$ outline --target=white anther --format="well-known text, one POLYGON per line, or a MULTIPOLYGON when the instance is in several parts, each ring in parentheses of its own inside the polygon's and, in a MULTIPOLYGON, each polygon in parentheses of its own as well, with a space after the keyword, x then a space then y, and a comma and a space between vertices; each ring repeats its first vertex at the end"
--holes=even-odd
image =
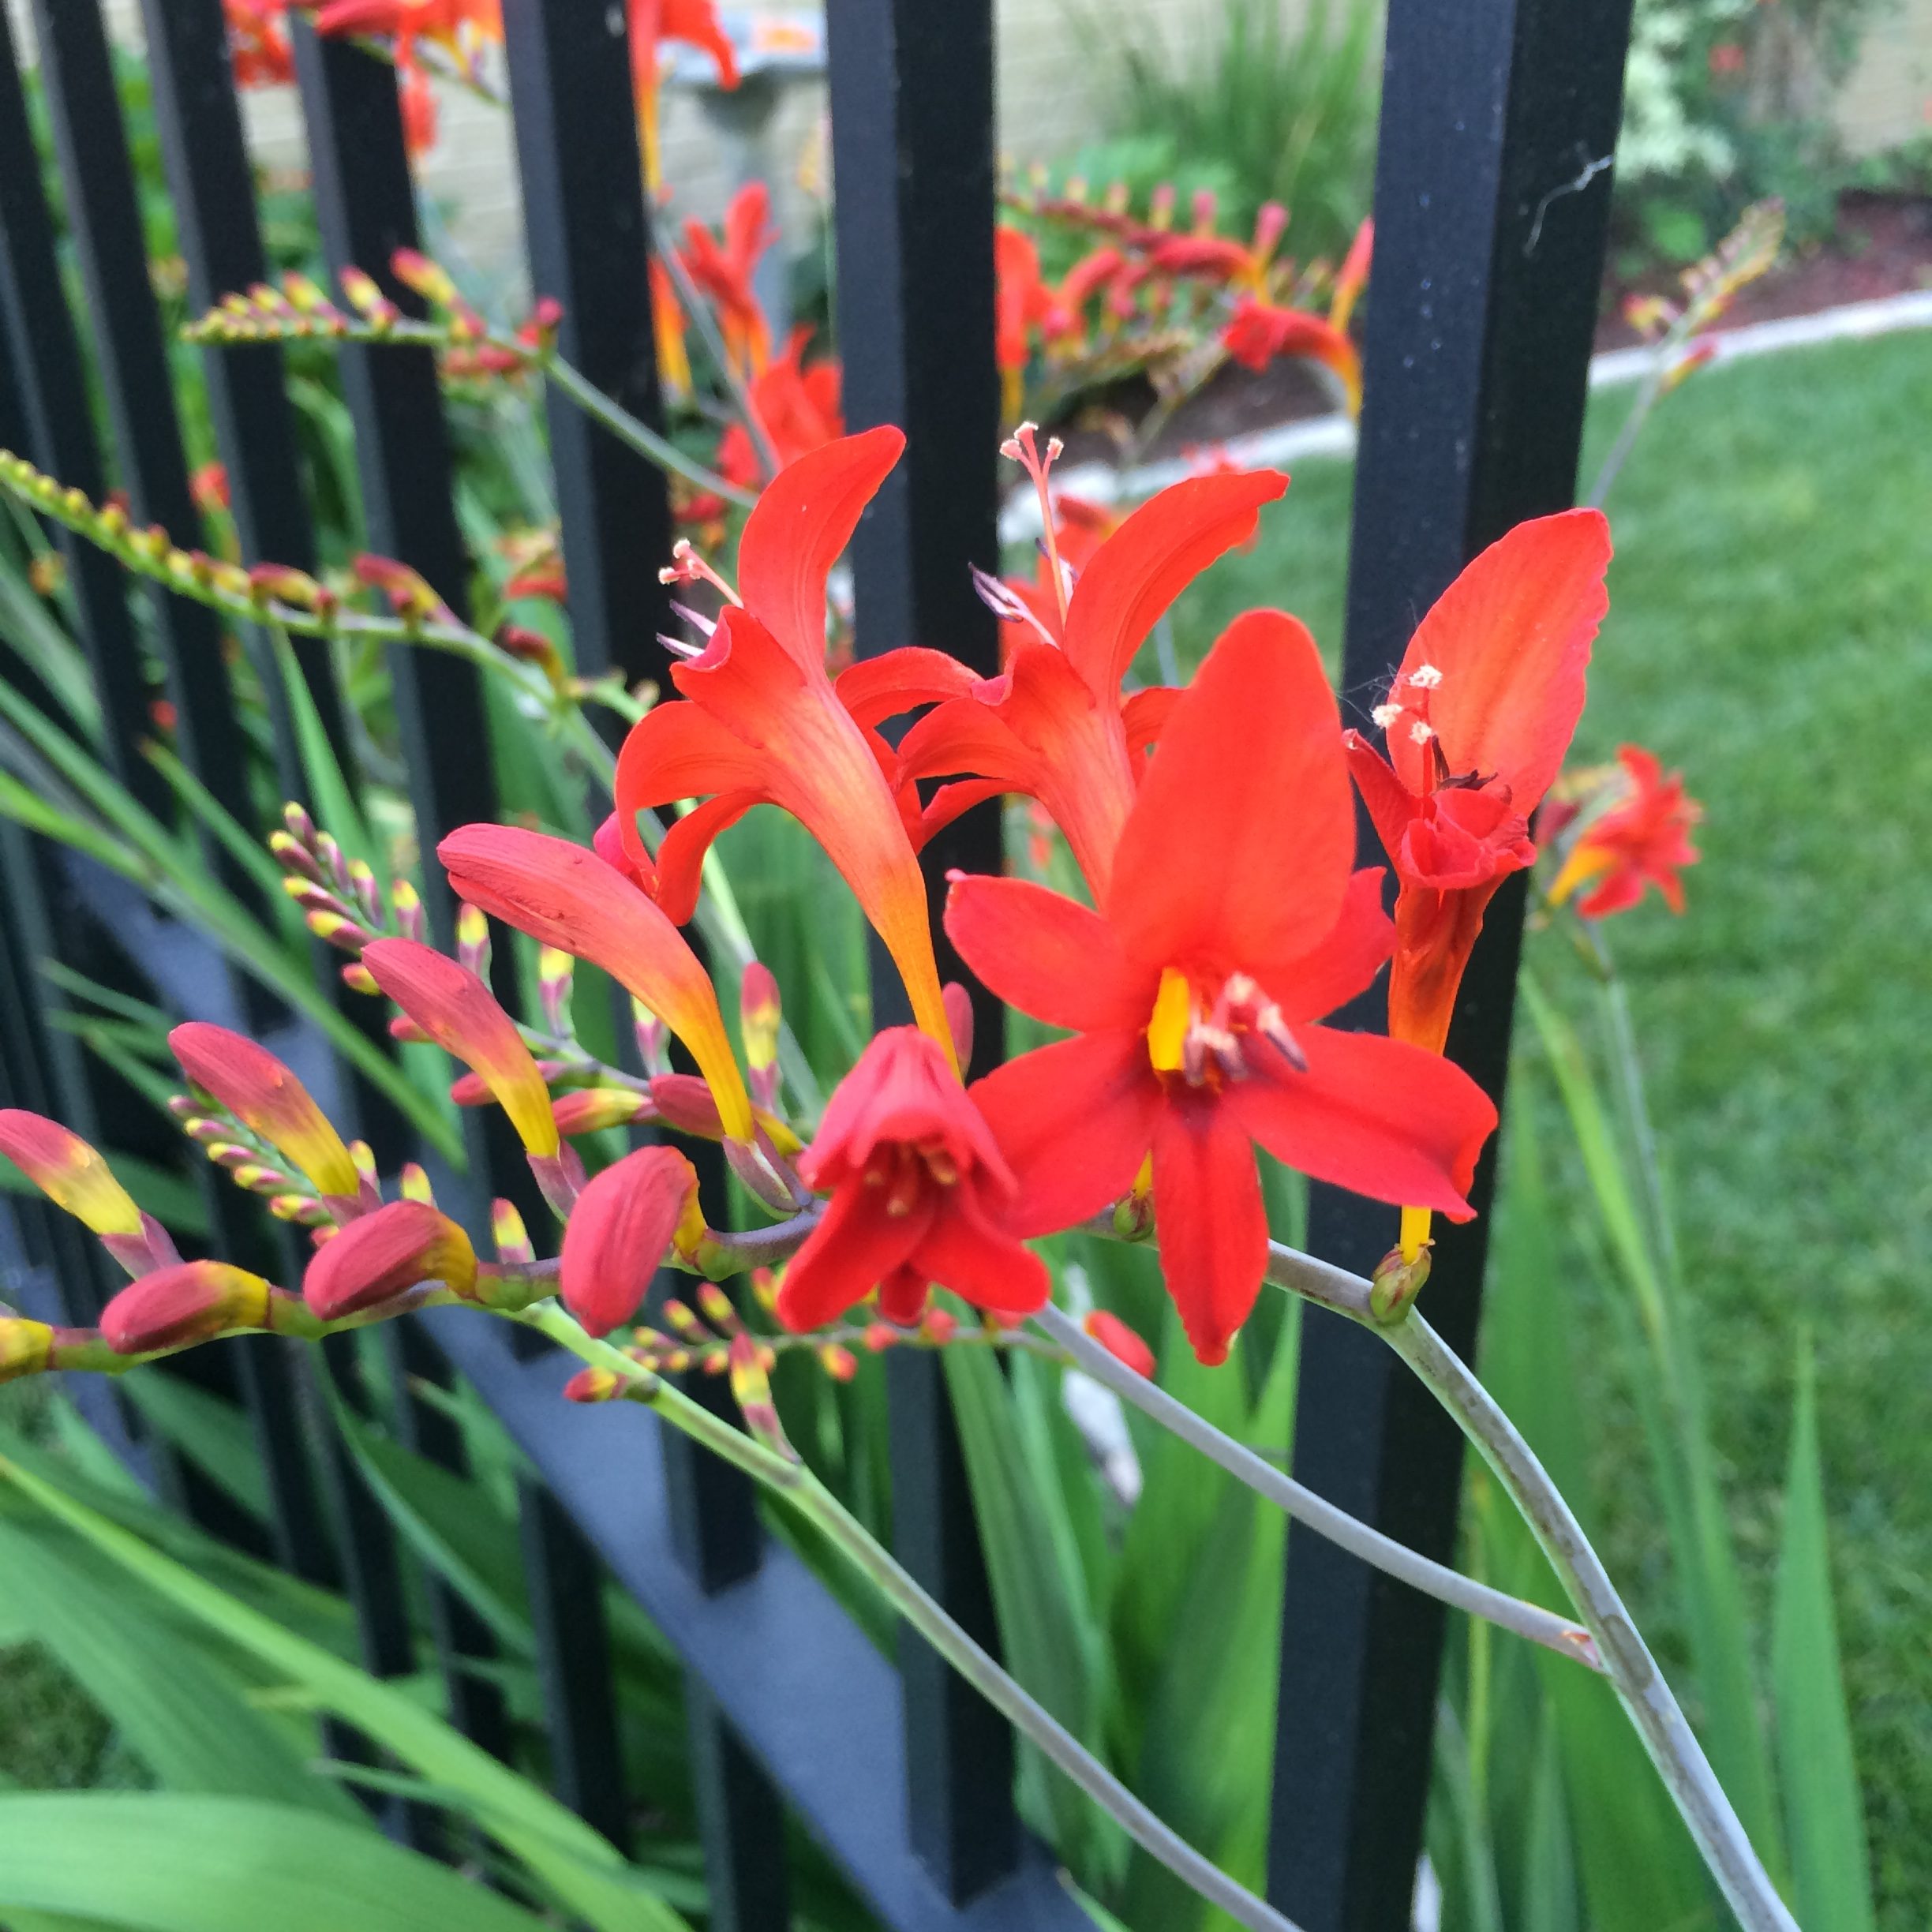
POLYGON ((1410 726, 1409 735, 1411 741, 1418 745, 1425 744, 1436 736, 1432 727, 1422 721, 1417 721, 1410 726))
POLYGON ((1439 687, 1443 680, 1443 674, 1439 668, 1431 665, 1424 664, 1407 675, 1406 681, 1413 689, 1428 690, 1439 687))
POLYGON ((1403 713, 1404 706, 1394 702, 1388 702, 1375 706, 1372 713, 1372 721, 1378 728, 1387 731, 1403 713))

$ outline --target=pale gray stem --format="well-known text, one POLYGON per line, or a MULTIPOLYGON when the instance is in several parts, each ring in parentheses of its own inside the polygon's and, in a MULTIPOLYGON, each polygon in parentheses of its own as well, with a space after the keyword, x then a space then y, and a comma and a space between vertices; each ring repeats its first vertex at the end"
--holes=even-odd
POLYGON ((1590 1632, 1544 1608, 1508 1595, 1421 1555, 1339 1508, 1225 1433, 1114 1356, 1065 1312, 1050 1303, 1032 1316, 1038 1325, 1073 1358, 1080 1369, 1294 1518, 1355 1556, 1426 1594, 1601 1672, 1603 1668, 1590 1632))

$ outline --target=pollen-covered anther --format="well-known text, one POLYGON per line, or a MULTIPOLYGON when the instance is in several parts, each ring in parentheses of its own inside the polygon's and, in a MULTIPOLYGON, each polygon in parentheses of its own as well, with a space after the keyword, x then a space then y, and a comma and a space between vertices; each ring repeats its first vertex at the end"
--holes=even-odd
POLYGON ((1414 690, 1432 690, 1440 687, 1443 681, 1443 672, 1435 665, 1425 663, 1406 674, 1405 681, 1414 690))
POLYGON ((1387 731, 1403 715, 1405 707, 1397 702, 1391 702, 1374 706, 1371 714, 1372 721, 1377 728, 1387 731))
POLYGON ((1417 720, 1410 725, 1409 733, 1411 741, 1418 745, 1428 743, 1436 735, 1432 728, 1425 721, 1417 720))

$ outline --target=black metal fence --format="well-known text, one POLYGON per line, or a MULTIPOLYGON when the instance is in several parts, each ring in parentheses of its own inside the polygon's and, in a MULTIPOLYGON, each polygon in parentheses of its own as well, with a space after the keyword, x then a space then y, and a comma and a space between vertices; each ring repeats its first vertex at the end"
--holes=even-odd
MULTIPOLYGON (((567 1362, 519 1354, 486 1317, 451 1311, 388 1331, 403 1391, 466 1376, 540 1472, 519 1498, 556 1791, 617 1841, 627 1815, 599 1589, 601 1565, 636 1597, 681 1654, 713 1926, 763 1932, 788 1922, 783 1820, 793 1814, 897 1932, 1088 1925, 1014 1814, 1010 1735, 916 1638, 892 1667, 791 1552, 762 1544, 747 1485, 623 1404, 586 1414, 557 1399, 567 1362)), ((1567 506, 1574 486, 1631 0, 1391 0, 1344 686, 1359 691, 1387 680, 1413 621, 1473 552, 1517 519, 1567 506)), ((915 639, 991 668, 994 630, 963 567, 996 549, 998 403, 993 345, 994 75, 992 0, 828 0, 841 347, 852 425, 899 422, 911 446, 855 545, 861 639, 874 650, 915 639)), ((98 499, 110 480, 185 545, 197 526, 99 0, 32 0, 39 59, 85 299, 77 316, 65 296, 14 45, 0 8, 0 441, 98 499), (90 367, 112 426, 109 451, 93 436, 90 367)), ((1310 1932, 1389 1932, 1407 1923, 1428 1780, 1442 1611, 1297 1530, 1290 1537, 1269 1893, 1310 1932)), ((0 1102, 54 1114, 109 1147, 159 1151, 148 1108, 56 1024, 63 998, 36 967, 54 956, 189 1016, 245 1025, 305 1070, 391 1170, 414 1151, 393 1109, 211 954, 86 861, 7 824, 0 838, 0 1102)), ((503 0, 532 284, 564 302, 566 354, 646 419, 658 410, 646 216, 621 9, 578 0, 503 0)), ((369 1668, 392 1675, 416 1665, 399 1553, 386 1516, 339 1450, 316 1470, 303 1434, 302 1359, 264 1339, 190 1358, 187 1372, 246 1407, 270 1477, 275 1559, 351 1597, 369 1668)), ((1446 1557, 1454 1544, 1461 1442, 1379 1350, 1316 1313, 1307 1323, 1294 1461, 1304 1481, 1415 1546, 1446 1557)), ((551 451, 580 667, 661 677, 668 506, 662 481, 565 406, 551 414, 551 451)), ((219 0, 142 0, 155 110, 194 302, 260 279, 264 255, 219 0)), ((459 610, 467 578, 437 377, 426 350, 343 352, 369 548, 408 561, 459 610)), ((417 238, 392 70, 301 29, 296 53, 322 236, 331 264, 364 267, 409 311, 384 264, 417 238)), ((908 1351, 890 1361, 894 1518, 901 1559, 975 1635, 996 1635, 960 1453, 933 1361, 908 1351)), ((262 345, 208 352, 208 391, 245 558, 309 566, 316 550, 279 350, 262 345)), ((390 663, 414 807, 425 829, 496 815, 478 674, 458 659, 402 649, 390 663)), ((239 726, 211 615, 157 592, 153 625, 188 767, 246 824, 239 726)), ((103 707, 111 769, 158 811, 169 801, 137 748, 148 728, 138 635, 118 567, 80 542, 67 545, 80 634, 103 707)), ((1504 889, 1466 980, 1450 1050, 1500 1097, 1506 1067, 1522 894, 1504 889)), ((0 1257, 69 1320, 86 1320, 112 1286, 65 1217, 13 1198, 0 1208, 0 1257)), ((453 1721, 492 1750, 509 1737, 489 1630, 458 1594, 432 1589, 432 1627, 453 1721)), ((74 1391, 129 1462, 213 1529, 259 1548, 260 1530, 190 1468, 138 1440, 99 1386, 74 1391)), ((492 1194, 526 1200, 529 1173, 492 1110, 466 1115, 470 1181, 440 1189, 474 1226, 492 1194)), ((1473 1346, 1486 1237, 1480 1219, 1440 1245, 1431 1311, 1458 1348, 1473 1346)), ((1312 1243, 1358 1267, 1391 1245, 1387 1215, 1318 1189, 1312 1243)), ((208 1187, 214 1246, 289 1279, 295 1261, 231 1190, 208 1187)), ((308 646, 301 667, 328 734, 351 767, 354 752, 324 647, 308 646)), ((455 1466, 462 1440, 442 1406, 404 1395, 410 1445, 455 1466)), ((998 867, 998 818, 965 818, 930 866, 998 867)), ((275 710, 275 757, 288 796, 301 788, 292 721, 275 710)), ((447 943, 453 908, 431 877, 431 929, 447 943)), ((343 1350, 325 1368, 354 1398, 356 1360, 343 1350)), ((243 895, 254 886, 215 849, 208 859, 243 895)), ((997 1011, 981 1014, 982 1054, 998 1050, 997 1011)), ((425 1840, 428 1821, 404 1810, 395 1829, 425 1840)), ((12 653, 0 672, 41 701, 12 653)))

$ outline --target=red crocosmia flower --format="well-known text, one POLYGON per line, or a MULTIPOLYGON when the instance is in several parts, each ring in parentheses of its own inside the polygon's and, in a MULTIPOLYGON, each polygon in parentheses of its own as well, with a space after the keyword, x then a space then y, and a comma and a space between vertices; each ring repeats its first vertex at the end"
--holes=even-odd
MULTIPOLYGON (((781 467, 843 436, 844 425, 841 406, 841 369, 836 359, 821 359, 806 369, 801 359, 812 331, 803 324, 792 332, 785 351, 749 385, 750 402, 781 467)), ((747 488, 763 479, 764 466, 746 425, 733 421, 720 440, 717 470, 728 480, 747 488)))
POLYGON ((734 45, 721 25, 713 0, 629 0, 628 12, 631 51, 635 82, 640 94, 655 92, 658 45, 667 39, 680 41, 710 54, 717 69, 718 84, 726 90, 736 89, 740 79, 734 45))
POLYGON ((435 92, 417 47, 420 40, 442 47, 466 68, 482 42, 502 39, 500 0, 329 0, 313 15, 316 32, 325 36, 387 36, 392 39, 391 54, 398 77, 406 145, 412 156, 424 153, 434 142, 438 120, 435 92))
POLYGON ((1673 912, 1682 914, 1685 904, 1680 871, 1702 857, 1688 836, 1702 814, 1701 805, 1685 795, 1681 773, 1664 778, 1659 760, 1646 749, 1627 744, 1617 754, 1628 781, 1629 796, 1582 829, 1550 888, 1550 898, 1558 904, 1583 886, 1593 887, 1576 907, 1583 918, 1602 918, 1629 909, 1641 901, 1647 886, 1654 883, 1673 912))
POLYGON ((271 1053, 246 1037, 209 1023, 190 1022, 175 1028, 168 1035, 168 1045, 190 1081, 208 1094, 300 1170, 326 1199, 354 1201, 361 1196, 364 1184, 344 1141, 294 1074, 271 1053))
POLYGON ((1003 1214, 1017 1185, 991 1132, 935 1043, 916 1029, 897 1027, 877 1035, 828 1103, 818 1136, 799 1165, 806 1184, 832 1196, 824 1217, 786 1267, 776 1308, 780 1320, 796 1331, 831 1323, 877 1287, 884 1316, 904 1326, 918 1321, 935 1282, 980 1308, 1018 1316, 1043 1305, 1050 1289, 1045 1267, 1004 1225, 1003 1214))
POLYGON ((693 282, 714 304, 728 358, 741 375, 751 379, 763 373, 769 359, 770 339, 767 321, 752 284, 758 261, 779 236, 770 220, 769 192, 763 182, 753 181, 737 189, 728 207, 719 238, 695 218, 686 222, 681 259, 693 282))
POLYGON ((271 1287, 266 1280, 238 1267, 213 1260, 199 1260, 156 1270, 117 1294, 103 1308, 99 1324, 103 1338, 116 1355, 136 1355, 185 1346, 238 1329, 260 1329, 269 1326, 271 1287))
POLYGON ((1279 203, 1268 202, 1259 209, 1252 238, 1246 245, 1204 230, 1166 237, 1154 245, 1151 256, 1151 266, 1156 274, 1192 275, 1229 282, 1258 292, 1265 286, 1268 268, 1288 221, 1287 210, 1279 203))
POLYGON ((756 1132, 750 1101, 709 976, 676 926, 643 892, 591 851, 555 837, 516 828, 477 825, 460 828, 441 841, 437 855, 460 898, 552 946, 599 966, 645 1005, 685 1043, 712 1091, 726 1132, 736 1141, 751 1142, 756 1132))
POLYGON ((470 1296, 477 1282, 478 1264, 466 1231, 427 1202, 406 1199, 383 1207, 343 1228, 319 1249, 306 1269, 301 1293, 312 1312, 330 1321, 378 1305, 425 1282, 440 1282, 459 1296, 470 1296))
MULTIPOLYGON (((1042 275, 1038 248, 1032 238, 1017 227, 1002 223, 996 229, 994 239, 996 278, 995 353, 997 365, 1004 375, 1016 376, 1024 369, 1030 352, 1029 331, 1051 312, 1054 298, 1042 275)), ((1012 397, 1009 415, 1017 415, 1017 395, 1012 397)))
POLYGON ((1386 735, 1387 762, 1355 731, 1345 734, 1351 770, 1400 883, 1396 912, 1397 945, 1389 991, 1389 1028, 1394 1037, 1441 1052, 1458 986, 1489 900, 1506 874, 1534 862, 1527 822, 1557 774, 1583 706, 1590 646, 1608 604, 1604 580, 1611 554, 1608 523, 1599 511, 1580 509, 1522 523, 1482 552, 1461 573, 1421 622, 1376 720, 1386 735))
POLYGON ((923 815, 921 841, 983 799, 1011 792, 1039 799, 1065 833, 1093 892, 1105 895, 1118 841, 1133 801, 1141 751, 1156 737, 1176 694, 1156 687, 1123 699, 1121 684, 1142 643, 1180 592, 1210 563, 1253 534, 1261 505, 1282 495, 1288 478, 1272 470, 1186 479, 1160 492, 1130 516, 1092 552, 1069 598, 1065 623, 1012 650, 1005 672, 938 706, 908 731, 900 747, 899 782, 953 774, 970 774, 939 791, 923 815))
POLYGON ((615 788, 622 857, 668 915, 682 923, 695 911, 703 857, 713 838, 759 803, 777 803, 803 823, 844 875, 899 967, 918 1023, 936 1039, 949 1042, 928 923, 925 889, 905 820, 908 814, 886 775, 893 758, 875 727, 893 713, 972 688, 972 672, 945 653, 909 647, 852 665, 833 682, 825 668, 826 584, 831 567, 904 444, 898 429, 884 426, 830 444, 790 464, 762 494, 746 523, 739 557, 742 605, 726 608, 703 653, 672 668, 672 680, 689 702, 659 705, 631 731, 620 753, 615 788), (653 859, 636 829, 636 813, 696 795, 709 799, 669 827, 653 859))
POLYGON ((1127 821, 1098 912, 1023 880, 954 877, 946 929, 972 969, 1008 1003, 1078 1035, 1010 1061, 972 1088, 1020 1186, 1009 1221, 1023 1234, 1072 1226, 1129 1192, 1151 1154, 1153 1198, 1165 1273, 1191 1342, 1203 1361, 1219 1362, 1259 1293, 1268 1240, 1252 1143, 1314 1178, 1387 1201, 1423 1203, 1467 1219, 1466 1188, 1496 1112, 1472 1080, 1447 1061, 1390 1039, 1312 1024, 1366 986, 1393 941, 1374 871, 1352 874, 1353 819, 1335 701, 1309 634, 1285 614, 1256 611, 1230 627, 1174 706, 1127 821))
POLYGON ((1361 359, 1352 339, 1330 321, 1310 312, 1278 307, 1254 296, 1244 297, 1223 329, 1221 339, 1230 356, 1252 370, 1261 371, 1275 358, 1283 356, 1316 361, 1330 369, 1342 384, 1350 414, 1359 414, 1361 393, 1361 359))
POLYGON ((561 1251, 559 1296, 588 1332, 599 1337, 631 1320, 642 1303, 658 1266, 673 1248, 690 1258, 706 1230, 697 1204, 697 1177, 688 1159, 672 1148, 650 1147, 637 1150, 600 1173, 584 1188, 566 1227, 561 1251))

